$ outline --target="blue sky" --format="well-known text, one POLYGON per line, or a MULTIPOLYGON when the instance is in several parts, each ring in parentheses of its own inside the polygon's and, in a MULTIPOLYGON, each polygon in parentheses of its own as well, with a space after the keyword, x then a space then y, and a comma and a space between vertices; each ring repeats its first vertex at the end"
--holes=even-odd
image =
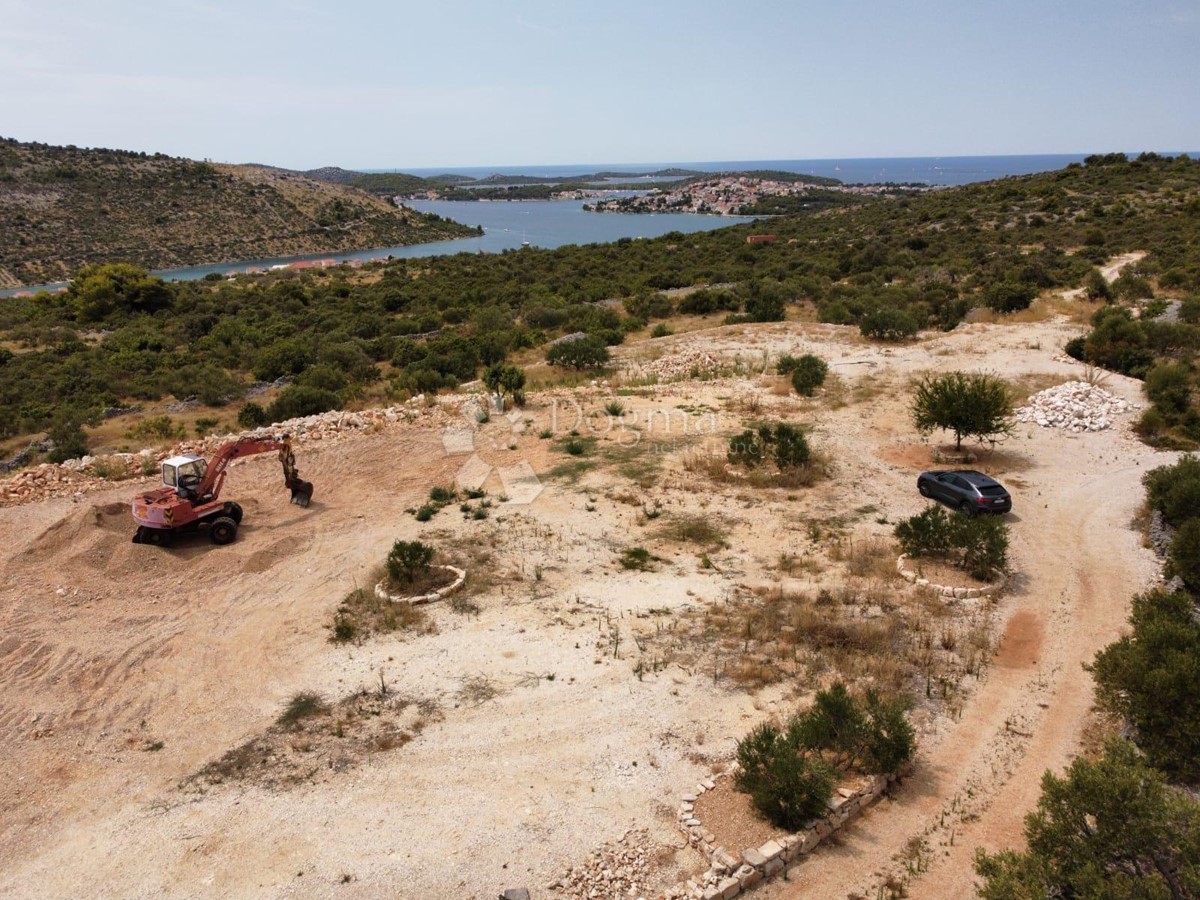
POLYGON ((292 167, 398 168, 596 163, 1200 149, 1200 2, 1059 0, 860 2, 856 0, 731 2, 628 0, 528 2, 245 0, 0 0, 0 135, 29 141, 123 148, 234 162, 262 162, 292 167))

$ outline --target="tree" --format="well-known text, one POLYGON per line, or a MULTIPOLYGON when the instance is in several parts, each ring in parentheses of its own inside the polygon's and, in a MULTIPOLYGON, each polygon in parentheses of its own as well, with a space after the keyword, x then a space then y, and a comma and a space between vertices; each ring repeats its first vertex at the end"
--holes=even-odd
POLYGON ((508 392, 512 397, 515 405, 524 406, 524 388, 526 381, 526 372, 519 367, 497 363, 489 367, 485 372, 482 379, 486 387, 493 393, 502 395, 508 392))
POLYGON ((86 435, 77 419, 66 416, 61 418, 49 429, 48 437, 54 446, 49 455, 49 461, 59 463, 71 459, 77 459, 87 455, 89 449, 88 440, 86 435))
POLYGON ((429 569, 435 552, 434 548, 421 542, 397 540, 388 555, 386 562, 386 567, 390 580, 395 584, 412 584, 418 576, 429 569))
POLYGON ((1130 743, 1114 740, 1099 760, 1076 759, 1063 779, 1046 771, 1036 811, 1025 818, 1026 851, 977 852, 976 871, 984 879, 978 893, 985 900, 1001 900, 1063 897, 1141 899, 1200 897, 1200 804, 1166 784, 1162 774, 1146 766, 1130 743))
POLYGON ((1132 724, 1137 745, 1145 752, 1150 763, 1176 778, 1193 782, 1200 781, 1200 626, 1194 620, 1192 599, 1183 593, 1170 593, 1159 590, 1134 597, 1131 616, 1132 632, 1099 652, 1091 669, 1097 685, 1097 700, 1102 707, 1132 724))
POLYGON ((563 340, 551 346, 546 354, 546 361, 552 365, 577 369, 589 369, 600 368, 609 361, 610 355, 607 347, 603 341, 590 335, 570 340, 563 340))
POLYGON ((924 435, 938 428, 954 432, 957 450, 961 450, 961 441, 964 436, 976 437, 981 441, 994 442, 1011 431, 1012 402, 1005 382, 999 378, 985 373, 953 372, 938 376, 925 376, 918 383, 911 408, 917 430, 924 435))

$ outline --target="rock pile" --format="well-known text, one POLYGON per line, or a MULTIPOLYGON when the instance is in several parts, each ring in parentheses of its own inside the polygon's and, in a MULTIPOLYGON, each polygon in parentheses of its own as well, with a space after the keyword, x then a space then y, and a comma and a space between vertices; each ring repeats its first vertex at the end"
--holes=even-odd
POLYGON ((1042 427, 1062 428, 1075 433, 1102 431, 1111 427, 1113 417, 1130 411, 1131 404, 1096 386, 1080 381, 1072 381, 1040 392, 1030 397, 1027 405, 1016 410, 1015 417, 1018 422, 1032 422, 1042 427))
POLYGON ((657 376, 660 380, 667 380, 687 378, 703 378, 715 374, 721 367, 719 360, 709 354, 696 350, 685 350, 679 353, 667 355, 643 364, 641 368, 645 373, 657 376))
POLYGON ((650 874, 652 852, 648 832, 644 830, 628 830, 620 839, 593 850, 587 862, 569 870, 563 878, 547 886, 549 890, 560 891, 562 896, 576 900, 609 900, 613 898, 645 898, 650 874))
POLYGON ((223 444, 236 438, 256 434, 291 434, 296 444, 337 440, 346 434, 380 430, 405 423, 444 424, 455 416, 462 397, 441 398, 436 406, 427 406, 423 394, 400 406, 354 412, 337 411, 285 421, 255 432, 236 433, 181 442, 168 450, 155 451, 143 450, 138 454, 121 453, 105 456, 68 460, 60 465, 45 463, 20 472, 0 484, 0 506, 12 506, 60 497, 79 497, 88 492, 111 482, 155 474, 161 461, 171 456, 185 454, 208 456, 223 444))

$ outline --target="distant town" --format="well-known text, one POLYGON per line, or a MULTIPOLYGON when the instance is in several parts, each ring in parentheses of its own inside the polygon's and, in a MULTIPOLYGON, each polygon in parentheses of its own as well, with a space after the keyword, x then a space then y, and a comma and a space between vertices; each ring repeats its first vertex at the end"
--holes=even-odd
MULTIPOLYGON (((802 204, 807 197, 815 204, 828 205, 831 195, 847 195, 851 197, 873 197, 885 195, 908 194, 931 190, 930 186, 882 184, 856 185, 827 184, 815 185, 802 182, 766 179, 742 175, 727 175, 700 181, 691 181, 665 188, 658 188, 633 196, 610 197, 584 206, 584 210, 602 212, 685 212, 716 215, 747 215, 762 214, 764 201, 781 198, 789 198, 802 204)), ((588 199, 601 193, 582 190, 574 190, 556 195, 554 199, 588 199)))

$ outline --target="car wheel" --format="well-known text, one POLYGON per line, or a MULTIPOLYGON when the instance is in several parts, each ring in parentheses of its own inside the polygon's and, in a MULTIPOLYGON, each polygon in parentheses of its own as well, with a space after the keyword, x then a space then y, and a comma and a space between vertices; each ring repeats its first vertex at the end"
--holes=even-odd
POLYGON ((959 504, 958 509, 961 512, 968 518, 973 518, 976 513, 975 509, 968 501, 964 500, 959 504))
POLYGON ((923 482, 918 482, 918 488, 919 492, 922 496, 927 498, 930 497, 930 492, 929 488, 927 484, 923 482))

